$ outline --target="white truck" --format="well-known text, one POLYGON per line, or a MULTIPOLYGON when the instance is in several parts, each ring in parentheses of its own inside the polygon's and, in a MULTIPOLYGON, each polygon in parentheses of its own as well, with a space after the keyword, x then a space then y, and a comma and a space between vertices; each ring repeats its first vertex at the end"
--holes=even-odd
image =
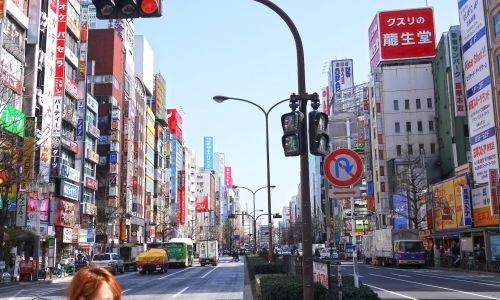
POLYGON ((401 265, 413 265, 420 266, 425 265, 426 257, 425 249, 423 243, 419 238, 418 230, 402 229, 379 229, 381 230, 374 230, 372 252, 372 259, 375 264, 384 266, 388 264, 394 264, 397 268, 401 265))
POLYGON ((199 249, 199 262, 202 267, 208 264, 210 264, 213 266, 217 266, 217 265, 219 261, 218 242, 217 240, 203 240, 205 241, 200 241, 198 245, 199 249))

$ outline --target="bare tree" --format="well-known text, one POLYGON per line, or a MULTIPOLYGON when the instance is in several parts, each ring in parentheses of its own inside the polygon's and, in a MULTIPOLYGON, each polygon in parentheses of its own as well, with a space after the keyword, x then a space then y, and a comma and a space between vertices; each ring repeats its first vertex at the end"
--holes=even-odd
POLYGON ((396 197, 397 207, 393 207, 393 211, 394 215, 406 219, 408 222, 409 229, 416 229, 421 223, 425 221, 425 214, 419 213, 422 205, 421 194, 425 195, 428 189, 428 178, 425 165, 425 154, 422 149, 415 156, 411 150, 404 153, 401 158, 390 160, 389 163, 390 175, 395 176, 388 181, 395 183, 391 190, 391 196, 396 197))
POLYGON ((171 217, 171 208, 168 202, 166 201, 156 207, 155 216, 156 225, 155 229, 157 237, 157 239, 161 237, 161 241, 164 242, 168 240, 171 235, 173 229, 173 225, 170 221, 171 217))

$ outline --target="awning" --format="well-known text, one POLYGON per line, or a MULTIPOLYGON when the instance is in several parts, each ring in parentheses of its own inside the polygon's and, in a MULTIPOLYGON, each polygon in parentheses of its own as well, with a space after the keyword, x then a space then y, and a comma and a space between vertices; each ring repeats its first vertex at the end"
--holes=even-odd
POLYGON ((429 236, 427 237, 428 239, 437 238, 458 238, 459 236, 460 230, 458 229, 452 229, 454 230, 450 230, 438 231, 433 233, 429 236))

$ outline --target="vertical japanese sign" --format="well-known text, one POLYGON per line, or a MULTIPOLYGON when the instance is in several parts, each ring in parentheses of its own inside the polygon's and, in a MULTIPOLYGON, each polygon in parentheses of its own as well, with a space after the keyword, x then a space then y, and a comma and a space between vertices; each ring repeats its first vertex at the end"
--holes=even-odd
POLYGON ((450 56, 451 66, 451 70, 453 89, 453 93, 455 113, 456 117, 466 117, 465 102, 463 76, 462 57, 460 41, 460 30, 458 26, 454 26, 449 32, 448 37, 448 44, 450 56))
POLYGON ((27 214, 27 194, 24 192, 19 192, 17 196, 17 203, 16 208, 17 206, 16 215, 16 227, 22 227, 26 226, 27 214))
POLYGON ((67 0, 59 0, 57 7, 57 21, 58 19, 57 27, 55 61, 55 78, 53 110, 52 144, 51 165, 51 175, 56 177, 59 163, 62 120, 64 85, 65 43, 67 12, 67 0))
POLYGON ((231 171, 231 167, 226 166, 225 168, 224 166, 224 179, 225 187, 230 188, 232 187, 231 182, 231 176, 232 178, 231 171))
POLYGON ((204 139, 204 169, 207 170, 212 170, 213 168, 213 137, 205 136, 204 139))
POLYGON ((327 87, 323 87, 322 90, 322 97, 323 109, 323 113, 328 114, 326 115, 330 116, 330 97, 329 88, 327 87))
POLYGON ((333 95, 335 98, 335 94, 340 92, 351 88, 354 86, 353 75, 352 70, 353 72, 353 62, 351 58, 346 60, 335 60, 331 62, 330 71, 332 75, 333 87, 333 95))
POLYGON ((35 117, 26 117, 25 122, 24 136, 23 145, 24 150, 23 157, 23 184, 28 184, 32 181, 33 177, 33 161, 35 150, 35 117))
POLYGON ((380 43, 379 24, 379 20, 378 15, 376 15, 371 24, 369 28, 369 55, 371 71, 373 72, 374 70, 378 65, 381 59, 380 52, 380 43))
MULTIPOLYGON (((41 98, 42 110, 42 132, 41 136, 50 136, 52 131, 53 119, 53 104, 55 81, 54 79, 55 75, 56 52, 57 48, 56 40, 58 25, 57 7, 58 1, 56 0, 50 0, 48 6, 47 15, 46 44, 44 64, 45 69, 44 76, 44 80, 43 97, 41 98)), ((49 182, 51 161, 52 142, 52 138, 48 138, 40 145, 40 160, 39 173, 43 182, 49 182)))
POLYGON ((378 31, 380 43, 380 60, 392 60, 409 59, 431 57, 435 57, 435 41, 433 13, 432 8, 421 8, 415 9, 378 12, 378 31))
POLYGON ((493 216, 498 215, 499 204, 498 195, 498 169, 490 169, 489 172, 489 177, 490 195, 491 199, 490 204, 491 215, 493 216))
POLYGON ((463 186, 461 187, 462 201, 462 206, 463 218, 464 226, 471 226, 472 224, 472 211, 470 195, 470 188, 467 186, 463 186))
POLYGON ((178 173, 178 197, 177 214, 177 218, 178 224, 182 224, 181 225, 185 224, 186 216, 186 209, 185 188, 185 170, 179 170, 178 173))
POLYGON ((489 179, 489 169, 498 169, 498 155, 491 83, 491 72, 488 57, 486 29, 485 24, 484 6, 482 0, 459 0, 458 2, 462 40, 463 59, 465 86, 465 92, 468 110, 469 132, 471 148, 474 180, 478 183, 487 183, 489 179))

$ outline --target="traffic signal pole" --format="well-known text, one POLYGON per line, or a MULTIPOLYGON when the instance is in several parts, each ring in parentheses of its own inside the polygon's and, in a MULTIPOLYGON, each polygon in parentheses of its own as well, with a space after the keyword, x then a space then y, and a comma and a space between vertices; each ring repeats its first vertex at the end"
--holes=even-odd
MULTIPOLYGON (((304 143, 305 150, 300 155, 300 172, 302 224, 303 228, 302 234, 303 250, 303 300, 310 300, 314 299, 313 282, 312 243, 311 207, 310 201, 309 180, 308 144, 304 143)), ((272 10, 282 18, 289 28, 293 36, 296 45, 297 65, 298 94, 300 101, 300 110, 304 115, 303 127, 307 127, 307 97, 305 81, 305 67, 303 46, 300 35, 295 25, 286 13, 274 3, 268 0, 253 0, 266 6, 272 10)), ((304 132, 307 132, 307 128, 304 128, 304 132)))

